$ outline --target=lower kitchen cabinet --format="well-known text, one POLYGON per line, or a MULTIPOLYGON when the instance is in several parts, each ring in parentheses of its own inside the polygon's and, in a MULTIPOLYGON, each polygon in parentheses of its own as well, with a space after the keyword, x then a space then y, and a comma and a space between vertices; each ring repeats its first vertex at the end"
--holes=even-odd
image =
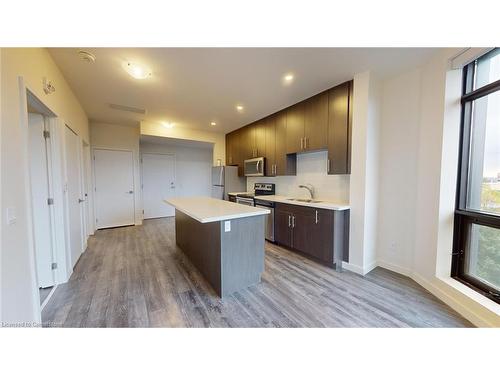
POLYGON ((277 203, 275 210, 275 239, 277 243, 290 249, 298 251, 329 265, 335 264, 337 268, 341 270, 342 260, 348 260, 348 238, 349 210, 342 211, 318 209, 310 207, 277 203))

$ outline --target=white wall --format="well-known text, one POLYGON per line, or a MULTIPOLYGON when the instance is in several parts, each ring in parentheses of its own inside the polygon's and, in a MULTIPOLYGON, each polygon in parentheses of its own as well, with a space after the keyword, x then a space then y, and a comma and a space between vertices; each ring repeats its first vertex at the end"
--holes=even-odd
POLYGON ((268 182, 276 184, 276 193, 280 195, 309 198, 308 190, 297 187, 301 184, 311 183, 315 189, 316 198, 328 200, 340 203, 349 203, 349 183, 350 179, 349 175, 327 175, 327 151, 297 154, 297 176, 261 177, 247 177, 247 191, 253 191, 255 182, 268 182))
MULTIPOLYGON (((142 199, 141 194, 140 155, 139 147, 140 133, 139 126, 125 126, 112 124, 108 124, 92 122, 90 125, 90 145, 92 149, 97 148, 124 150, 130 150, 133 152, 134 168, 134 180, 135 220, 135 224, 139 226, 142 222, 142 199)), ((94 185, 94 178, 92 182, 94 185)))
POLYGON ((206 148, 192 147, 173 145, 168 145, 140 142, 140 153, 156 153, 171 154, 175 155, 175 174, 176 194, 179 196, 211 196, 211 173, 213 152, 211 148, 206 148))
POLYGON ((376 266, 376 244, 378 217, 378 188, 380 113, 380 85, 378 80, 370 71, 354 75, 354 87, 353 98, 354 106, 352 132, 352 140, 350 190, 350 204, 351 208, 350 227, 349 262, 345 267, 353 271, 364 275, 376 266))
POLYGON ((20 99, 21 95, 19 77, 23 78, 25 84, 39 99, 59 117, 65 120, 83 139, 88 141, 88 119, 77 99, 69 87, 60 71, 54 63, 47 50, 39 48, 3 48, 2 53, 1 76, 1 170, 3 176, 1 182, 2 233, 1 244, 1 289, 2 321, 11 323, 18 322, 40 322, 39 301, 37 284, 33 273, 34 267, 34 257, 31 239, 32 231, 30 218, 29 191, 29 178, 27 166, 27 154, 26 129, 22 128, 21 114, 24 109, 20 107, 20 99), (54 84, 56 91, 48 96, 43 92, 42 83, 43 77, 47 77, 54 84), (8 226, 6 219, 6 208, 16 211, 16 222, 8 226))
POLYGON ((218 165, 218 161, 220 160, 221 165, 225 165, 225 134, 216 132, 198 130, 174 127, 170 129, 165 128, 162 124, 149 122, 141 122, 140 127, 140 135, 166 137, 176 139, 190 140, 206 142, 212 143, 214 145, 213 150, 213 165, 218 165))
POLYGON ((449 58, 457 53, 453 50, 439 50, 431 60, 419 68, 383 82, 379 199, 380 204, 377 246, 378 264, 385 267, 408 275, 478 326, 500 326, 500 309, 498 305, 468 288, 450 277, 454 204, 458 161, 458 138, 460 123, 460 104, 461 70, 449 70, 449 58))

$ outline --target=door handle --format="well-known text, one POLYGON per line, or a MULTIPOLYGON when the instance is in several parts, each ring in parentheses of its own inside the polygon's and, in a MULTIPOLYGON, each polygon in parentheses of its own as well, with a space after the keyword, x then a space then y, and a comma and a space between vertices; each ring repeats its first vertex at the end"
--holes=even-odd
POLYGON ((133 194, 134 192, 135 191, 131 190, 126 193, 130 194, 133 194))
POLYGON ((78 199, 78 203, 80 203, 84 202, 84 199, 78 199))

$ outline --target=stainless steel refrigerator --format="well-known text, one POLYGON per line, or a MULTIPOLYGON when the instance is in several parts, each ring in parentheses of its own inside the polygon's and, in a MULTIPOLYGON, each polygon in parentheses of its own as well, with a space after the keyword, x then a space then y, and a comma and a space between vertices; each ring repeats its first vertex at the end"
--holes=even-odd
POLYGON ((212 197, 214 198, 228 200, 228 193, 233 192, 246 192, 246 177, 238 177, 238 167, 234 166, 219 166, 217 167, 212 167, 212 197))

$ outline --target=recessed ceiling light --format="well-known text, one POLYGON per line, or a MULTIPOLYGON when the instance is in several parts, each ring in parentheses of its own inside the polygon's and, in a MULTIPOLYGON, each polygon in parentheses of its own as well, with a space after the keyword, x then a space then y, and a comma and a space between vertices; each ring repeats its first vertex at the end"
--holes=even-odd
POLYGON ((124 70, 135 79, 144 79, 150 77, 152 74, 151 70, 147 67, 143 65, 135 63, 129 62, 124 62, 123 65, 124 70))
POLYGON ((294 75, 289 73, 290 74, 286 74, 283 78, 283 81, 286 83, 291 83, 293 81, 294 77, 294 75))
POLYGON ((163 122, 162 124, 165 128, 170 129, 174 127, 174 123, 170 122, 163 122))
POLYGON ((242 112, 244 109, 245 108, 241 105, 237 105, 236 107, 237 111, 242 112))
POLYGON ((211 122, 210 125, 212 126, 216 126, 216 122, 211 122))

